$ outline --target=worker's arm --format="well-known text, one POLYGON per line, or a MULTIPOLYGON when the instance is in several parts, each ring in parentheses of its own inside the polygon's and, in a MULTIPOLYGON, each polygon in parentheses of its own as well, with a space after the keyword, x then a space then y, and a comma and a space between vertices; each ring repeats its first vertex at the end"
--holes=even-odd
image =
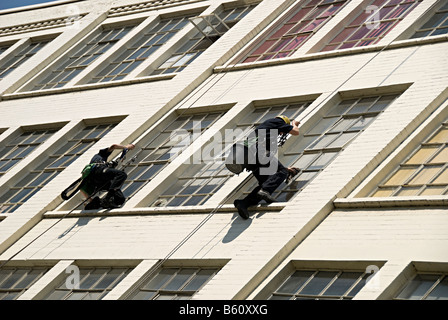
POLYGON ((299 121, 293 120, 292 123, 293 129, 288 133, 294 136, 298 136, 299 134, 299 130, 298 126, 300 123, 299 121))
POLYGON ((132 144, 123 145, 117 144, 113 144, 113 145, 109 147, 108 151, 111 152, 114 150, 119 149, 126 149, 131 150, 135 148, 136 147, 132 144))

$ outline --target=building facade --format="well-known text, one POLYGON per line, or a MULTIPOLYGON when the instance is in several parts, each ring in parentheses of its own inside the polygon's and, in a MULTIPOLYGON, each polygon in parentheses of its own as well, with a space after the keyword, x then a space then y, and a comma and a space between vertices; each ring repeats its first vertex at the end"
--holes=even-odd
POLYGON ((206 300, 325 299, 446 299, 448 295, 448 120, 448 2, 441 0, 86 0, 62 0, 51 3, 0 11, 0 299, 202 299, 206 300), (278 202, 252 207, 249 219, 241 219, 232 202, 250 192, 257 183, 248 171, 235 175, 225 169, 224 160, 233 141, 248 134, 259 122, 283 114, 300 121, 300 136, 290 136, 277 153, 283 164, 302 169, 290 183, 281 185, 274 194, 278 202), (63 202, 60 192, 80 177, 80 172, 98 150, 116 143, 137 145, 124 160, 127 179, 122 188, 127 200, 121 209, 84 210, 80 193, 63 202))

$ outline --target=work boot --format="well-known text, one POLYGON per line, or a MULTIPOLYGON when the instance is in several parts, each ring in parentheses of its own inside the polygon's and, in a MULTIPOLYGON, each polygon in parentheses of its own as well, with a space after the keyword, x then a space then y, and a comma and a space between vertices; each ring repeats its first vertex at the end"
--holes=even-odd
POLYGON ((110 191, 109 191, 104 199, 101 200, 101 206, 106 209, 111 209, 118 208, 121 206, 117 204, 115 202, 114 196, 114 192, 110 191))
POLYGON ((237 209, 240 216, 245 220, 249 218, 249 214, 247 206, 246 206, 242 200, 235 200, 234 203, 235 208, 237 209))
POLYGON ((276 200, 276 199, 271 196, 268 192, 262 189, 258 191, 257 194, 258 199, 266 201, 269 204, 277 201, 276 200))

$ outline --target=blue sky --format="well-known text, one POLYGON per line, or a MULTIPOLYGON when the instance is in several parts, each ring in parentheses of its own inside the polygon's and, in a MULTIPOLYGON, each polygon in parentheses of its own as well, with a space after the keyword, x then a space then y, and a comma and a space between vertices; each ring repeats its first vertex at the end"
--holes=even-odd
POLYGON ((30 5, 38 4, 42 3, 53 2, 57 0, 0 0, 0 10, 18 7, 30 5))

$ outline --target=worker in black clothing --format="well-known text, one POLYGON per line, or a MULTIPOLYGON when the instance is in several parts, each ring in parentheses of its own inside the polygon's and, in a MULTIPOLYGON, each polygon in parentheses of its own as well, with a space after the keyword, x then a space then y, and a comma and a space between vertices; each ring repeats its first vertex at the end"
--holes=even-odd
POLYGON ((83 171, 83 182, 80 191, 89 200, 85 207, 86 210, 97 209, 101 207, 109 209, 120 207, 125 201, 125 198, 120 188, 127 178, 127 174, 123 171, 115 169, 117 162, 113 161, 108 162, 107 160, 114 150, 126 149, 131 150, 136 147, 132 144, 124 145, 114 144, 107 148, 101 149, 98 153, 93 156, 89 164, 83 171), (98 196, 91 198, 92 195, 99 191, 108 191, 104 199, 100 199, 98 196))
POLYGON ((263 200, 270 204, 276 200, 270 195, 288 178, 289 174, 297 174, 297 168, 285 168, 275 156, 277 151, 278 135, 288 135, 299 136, 299 130, 298 126, 301 122, 294 120, 291 122, 289 118, 283 115, 266 120, 257 127, 254 132, 254 138, 248 140, 255 141, 256 147, 247 145, 249 152, 255 153, 255 162, 244 167, 251 172, 257 180, 259 185, 248 195, 243 200, 234 200, 234 205, 243 219, 249 219, 248 207, 256 205, 263 200))

